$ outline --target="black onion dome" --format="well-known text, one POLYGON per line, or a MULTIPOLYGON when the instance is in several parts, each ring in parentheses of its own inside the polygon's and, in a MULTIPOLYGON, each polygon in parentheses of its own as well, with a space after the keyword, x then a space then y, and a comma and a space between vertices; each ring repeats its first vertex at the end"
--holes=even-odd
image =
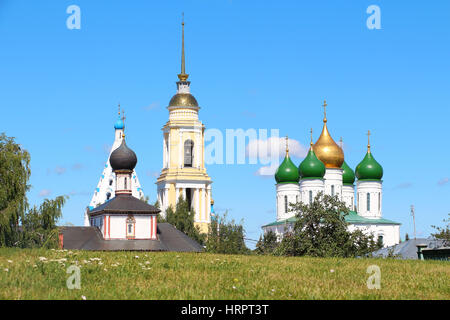
POLYGON ((137 163, 137 159, 136 155, 134 151, 127 147, 124 139, 121 144, 117 149, 113 151, 110 157, 110 164, 113 170, 134 170, 137 163))

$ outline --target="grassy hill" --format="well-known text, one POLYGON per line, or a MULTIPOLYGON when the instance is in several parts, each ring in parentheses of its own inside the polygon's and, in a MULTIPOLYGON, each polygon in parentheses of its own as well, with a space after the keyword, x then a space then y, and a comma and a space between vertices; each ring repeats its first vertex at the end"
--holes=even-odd
POLYGON ((123 252, 90 252, 76 251, 0 249, 0 299, 116 299, 450 299, 450 263, 434 261, 404 261, 388 259, 349 259, 293 257, 245 256, 218 255, 214 254, 123 252), (66 281, 70 275, 65 272, 73 263, 81 267, 81 289, 67 290, 66 281), (368 290, 366 282, 370 274, 366 273, 369 265, 378 265, 381 270, 381 289, 368 290))

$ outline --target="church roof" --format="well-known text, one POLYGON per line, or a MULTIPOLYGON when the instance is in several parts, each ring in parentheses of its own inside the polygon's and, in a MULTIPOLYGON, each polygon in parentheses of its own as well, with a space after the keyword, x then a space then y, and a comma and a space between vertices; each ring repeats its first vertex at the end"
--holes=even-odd
POLYGON ((119 195, 99 206, 89 211, 88 215, 97 215, 105 213, 112 214, 157 214, 161 211, 154 206, 150 205, 143 201, 136 198, 129 194, 119 194, 119 195))
POLYGON ((100 231, 97 227, 61 227, 60 232, 63 236, 63 249, 106 251, 165 251, 188 252, 200 252, 204 249, 200 244, 193 240, 170 224, 166 223, 158 223, 157 229, 158 240, 104 240, 100 231))

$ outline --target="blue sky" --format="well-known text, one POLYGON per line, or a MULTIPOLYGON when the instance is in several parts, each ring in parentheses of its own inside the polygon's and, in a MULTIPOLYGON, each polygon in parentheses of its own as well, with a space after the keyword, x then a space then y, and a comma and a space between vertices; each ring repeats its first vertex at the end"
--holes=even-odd
MULTIPOLYGON (((145 192, 153 202, 156 197, 155 175, 162 169, 162 127, 168 118, 167 104, 176 89, 175 82, 180 66, 180 16, 185 11, 186 31, 186 70, 190 74, 191 90, 201 105, 200 118, 207 127, 221 130, 242 128, 275 129, 306 146, 309 142, 309 129, 313 127, 316 139, 322 127, 322 101, 327 98, 329 130, 336 141, 343 136, 346 162, 354 168, 365 155, 368 129, 372 132, 371 143, 374 156, 384 167, 384 217, 402 223, 400 234, 413 233, 410 205, 415 204, 418 236, 427 236, 448 215, 450 188, 450 156, 448 123, 450 94, 449 66, 450 38, 450 2, 388 1, 108 1, 97 0, 45 1, 0 0, 0 102, 3 121, 0 131, 14 137, 31 153, 32 187, 29 196, 31 204, 38 204, 45 198, 66 194, 72 196, 65 207, 63 221, 82 225, 84 209, 89 202, 107 157, 106 149, 112 144, 117 105, 119 100, 127 114, 127 142, 138 154, 137 171, 145 192), (66 8, 73 3, 81 7, 81 30, 68 30, 66 8), (366 8, 373 3, 381 8, 381 30, 368 30, 366 8)), ((229 211, 229 217, 243 221, 249 238, 257 239, 261 231, 260 226, 275 219, 275 180, 254 174, 262 165, 240 165, 211 165, 206 169, 214 181, 213 192, 217 212, 229 211)), ((297 165, 302 159, 294 158, 297 165)))

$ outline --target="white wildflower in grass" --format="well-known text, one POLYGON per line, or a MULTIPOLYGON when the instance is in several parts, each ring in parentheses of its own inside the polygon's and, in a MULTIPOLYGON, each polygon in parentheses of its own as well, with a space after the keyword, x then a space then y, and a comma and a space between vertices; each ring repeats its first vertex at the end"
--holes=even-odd
POLYGON ((8 263, 13 263, 13 261, 11 260, 7 260, 8 263))
POLYGON ((39 260, 42 261, 47 261, 47 258, 45 257, 39 257, 39 260))
POLYGON ((333 272, 336 270, 332 269, 330 271, 331 273, 335 273, 333 272))
POLYGON ((271 289, 272 292, 275 292, 275 289, 271 289))
POLYGON ((81 296, 82 300, 86 300, 86 296, 83 295, 81 296))
POLYGON ((5 273, 6 272, 9 272, 9 269, 8 268, 4 268, 5 273))
POLYGON ((104 271, 107 271, 106 267, 105 269, 104 267, 104 271))
POLYGON ((235 289, 236 289, 236 286, 233 285, 232 288, 235 289))
POLYGON ((98 265, 103 265, 103 263, 101 262, 99 262, 98 265))
POLYGON ((136 255, 135 258, 138 259, 140 257, 136 255))
POLYGON ((147 265, 151 263, 148 261, 145 262, 146 266, 147 265))

